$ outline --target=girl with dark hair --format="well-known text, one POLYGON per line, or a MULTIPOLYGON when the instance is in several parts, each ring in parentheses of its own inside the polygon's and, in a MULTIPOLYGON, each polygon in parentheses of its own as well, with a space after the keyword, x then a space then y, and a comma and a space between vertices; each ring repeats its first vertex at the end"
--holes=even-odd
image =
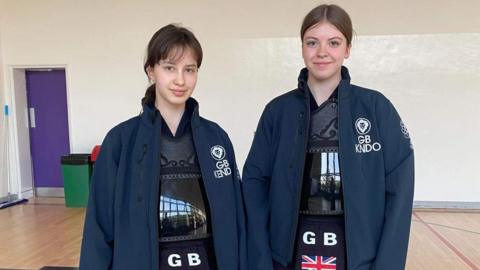
POLYGON ((80 262, 80 269, 90 270, 113 269, 145 269, 246 270, 246 239, 240 183, 232 145, 226 133, 218 125, 199 116, 198 104, 191 96, 197 81, 198 71, 202 61, 202 47, 191 31, 176 25, 167 25, 156 32, 149 42, 144 69, 151 83, 142 101, 143 110, 140 115, 124 122, 110 130, 102 145, 92 178, 90 198, 86 215, 80 262))
POLYGON ((335 5, 320 5, 309 12, 304 19, 301 29, 302 53, 305 65, 298 78, 298 88, 274 99, 267 105, 261 117, 243 172, 243 187, 247 217, 248 269, 253 270, 334 269, 340 270, 404 269, 410 229, 414 181, 414 166, 413 151, 408 133, 393 105, 381 93, 351 84, 348 70, 343 65, 344 59, 349 57, 353 32, 350 17, 343 9, 335 5))

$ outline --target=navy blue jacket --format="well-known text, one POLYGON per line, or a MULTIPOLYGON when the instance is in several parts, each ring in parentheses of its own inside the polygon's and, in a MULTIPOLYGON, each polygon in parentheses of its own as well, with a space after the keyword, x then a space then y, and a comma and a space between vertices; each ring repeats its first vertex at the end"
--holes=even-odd
MULTIPOLYGON (((350 77, 346 68, 342 66, 342 79, 338 87, 339 119, 339 155, 344 196, 344 202, 347 260, 348 270, 362 270, 373 269, 391 270, 404 269, 407 251, 411 218, 414 183, 414 164, 413 151, 408 133, 395 109, 388 99, 378 92, 350 84, 350 77)), ((243 185, 245 205, 247 213, 247 242, 249 270, 272 270, 272 259, 285 266, 292 261, 296 236, 304 166, 310 119, 310 103, 307 84, 308 71, 304 69, 300 72, 298 88, 274 99, 266 106, 258 125, 253 142, 243 172, 243 185)))
MULTIPOLYGON (((159 146, 161 130, 161 116, 153 106, 145 106, 140 116, 135 117, 120 124, 109 131, 102 145, 92 178, 90 197, 86 215, 80 262, 80 270, 126 269, 159 270, 158 211, 160 168, 160 157, 159 146)), ((191 128, 195 147, 209 204, 212 221, 212 233, 218 270, 246 270, 246 245, 245 222, 239 175, 237 170, 233 147, 227 135, 218 125, 199 116, 197 102, 191 99, 187 102, 194 102, 195 107, 191 120, 191 128), (218 154, 214 156, 211 152, 213 146, 221 146, 224 150, 224 156, 218 154)))

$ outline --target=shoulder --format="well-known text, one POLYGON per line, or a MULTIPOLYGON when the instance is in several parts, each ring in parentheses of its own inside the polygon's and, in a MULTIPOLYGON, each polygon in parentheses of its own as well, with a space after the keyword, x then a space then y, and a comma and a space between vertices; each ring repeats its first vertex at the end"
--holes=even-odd
POLYGON ((295 89, 274 98, 266 104, 261 119, 276 119, 283 115, 304 107, 305 101, 304 93, 300 89, 295 89))
POLYGON ((350 89, 353 96, 358 99, 366 101, 375 102, 373 103, 382 102, 388 102, 388 99, 380 91, 372 89, 359 86, 352 84, 350 89))
POLYGON ((138 126, 140 121, 140 116, 136 116, 129 119, 118 124, 109 130, 105 138, 105 142, 118 143, 122 142, 122 138, 130 136, 134 131, 138 130, 138 126))
POLYGON ((297 103, 302 104, 304 97, 304 96, 303 92, 298 89, 294 89, 272 99, 266 106, 268 108, 274 109, 292 105, 297 103))
POLYGON ((374 108, 377 114, 383 115, 385 111, 395 110, 395 109, 391 101, 382 93, 380 91, 354 85, 351 85, 350 89, 354 100, 361 102, 363 105, 372 108, 374 108))
POLYGON ((124 121, 120 123, 112 129, 118 129, 124 132, 127 131, 137 128, 138 125, 141 120, 141 117, 139 116, 134 116, 129 119, 124 121))
POLYGON ((227 138, 228 140, 228 135, 226 131, 217 123, 200 116, 199 119, 200 125, 207 133, 211 135, 215 134, 219 135, 223 138, 227 138))

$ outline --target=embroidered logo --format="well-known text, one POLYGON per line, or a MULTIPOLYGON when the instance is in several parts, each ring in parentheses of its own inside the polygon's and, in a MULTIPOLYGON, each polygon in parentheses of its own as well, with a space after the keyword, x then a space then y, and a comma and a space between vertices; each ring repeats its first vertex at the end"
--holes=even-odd
POLYGON ((364 135, 368 133, 369 132, 371 128, 371 124, 369 120, 365 118, 358 118, 355 123, 355 126, 357 131, 360 135, 364 135))
POLYGON ((224 176, 228 176, 232 173, 228 160, 225 159, 226 153, 225 148, 219 145, 216 145, 210 148, 212 158, 216 161, 215 166, 216 164, 216 170, 214 170, 214 175, 216 179, 223 178, 224 176))
POLYGON ((403 121, 400 121, 400 125, 401 131, 406 139, 410 139, 409 131, 408 130, 404 124, 403 121))
POLYGON ((214 159, 218 161, 224 159, 226 150, 222 146, 218 145, 216 145, 211 148, 211 154, 214 159))
POLYGON ((367 134, 370 132, 371 128, 371 123, 368 119, 364 118, 358 118, 355 122, 355 126, 356 130, 359 135, 357 138, 359 142, 355 145, 355 149, 357 153, 368 153, 372 151, 376 152, 381 150, 382 146, 379 142, 373 142, 371 136, 367 134))

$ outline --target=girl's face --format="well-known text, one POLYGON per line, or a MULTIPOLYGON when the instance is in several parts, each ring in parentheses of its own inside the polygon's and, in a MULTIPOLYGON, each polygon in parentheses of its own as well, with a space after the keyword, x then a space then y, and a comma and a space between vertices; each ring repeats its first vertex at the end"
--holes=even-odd
POLYGON ((176 59, 175 54, 178 50, 173 50, 171 58, 175 59, 164 59, 159 61, 155 66, 147 68, 148 77, 156 86, 156 101, 155 101, 157 108, 160 106, 167 106, 172 107, 181 106, 185 104, 187 100, 192 94, 197 82, 198 71, 197 62, 191 49, 186 47, 180 58, 176 59))
POLYGON ((319 82, 324 81, 337 76, 340 76, 341 68, 345 59, 349 57, 350 48, 344 35, 334 26, 328 22, 322 22, 310 27, 305 33, 302 42, 302 55, 306 66, 309 72, 309 78, 314 79, 319 82))

